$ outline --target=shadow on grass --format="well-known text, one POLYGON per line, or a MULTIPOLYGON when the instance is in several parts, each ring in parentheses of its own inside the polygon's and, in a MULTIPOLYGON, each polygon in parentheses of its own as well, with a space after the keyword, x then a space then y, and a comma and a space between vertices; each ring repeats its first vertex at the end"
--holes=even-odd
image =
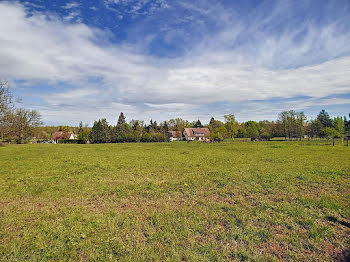
POLYGON ((347 250, 343 252, 338 256, 337 256, 335 261, 345 262, 349 262, 350 260, 350 250, 347 250))
POLYGON ((332 223, 337 223, 344 226, 348 228, 350 228, 350 223, 345 221, 340 220, 337 218, 332 216, 328 216, 325 218, 329 221, 334 222, 332 223))

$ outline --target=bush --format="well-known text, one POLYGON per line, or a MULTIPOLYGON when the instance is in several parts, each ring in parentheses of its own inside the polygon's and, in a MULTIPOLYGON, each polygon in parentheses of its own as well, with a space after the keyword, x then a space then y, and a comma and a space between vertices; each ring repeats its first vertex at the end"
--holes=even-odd
POLYGON ((261 138, 266 139, 270 139, 271 137, 270 133, 266 132, 263 132, 260 136, 261 138))
POLYGON ((58 143, 63 144, 85 144, 86 142, 87 141, 76 139, 61 139, 63 140, 59 140, 58 143))
POLYGON ((154 133, 150 136, 152 137, 151 141, 154 142, 167 142, 168 140, 168 139, 167 135, 160 133, 154 133))
POLYGON ((216 142, 223 141, 224 139, 224 138, 220 132, 215 132, 217 133, 212 132, 210 135, 211 140, 216 141, 216 142))
POLYGON ((144 133, 141 138, 141 142, 151 142, 152 138, 152 136, 148 133, 144 133))

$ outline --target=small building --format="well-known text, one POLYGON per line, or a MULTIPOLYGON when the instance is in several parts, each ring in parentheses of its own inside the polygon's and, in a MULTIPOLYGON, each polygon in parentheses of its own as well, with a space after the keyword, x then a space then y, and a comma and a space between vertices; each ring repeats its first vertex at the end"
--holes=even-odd
POLYGON ((52 143, 56 144, 60 140, 71 140, 75 139, 74 133, 72 132, 56 131, 52 136, 52 143))
POLYGON ((169 142, 170 141, 181 141, 183 139, 182 135, 180 131, 168 131, 169 142))
POLYGON ((183 132, 185 139, 185 140, 190 141, 198 140, 201 141, 207 141, 209 140, 210 132, 208 128, 185 128, 184 132, 183 132))

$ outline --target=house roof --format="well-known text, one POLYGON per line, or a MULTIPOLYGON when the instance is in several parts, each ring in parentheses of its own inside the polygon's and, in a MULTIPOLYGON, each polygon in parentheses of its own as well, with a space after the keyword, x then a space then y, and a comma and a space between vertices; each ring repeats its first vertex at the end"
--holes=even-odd
POLYGON ((168 133, 169 133, 171 137, 177 138, 181 138, 182 136, 181 132, 179 131, 168 131, 168 133))
POLYGON ((208 128, 185 128, 184 133, 186 135, 190 137, 206 137, 210 135, 210 132, 208 128))
POLYGON ((56 131, 52 136, 53 141, 54 140, 65 139, 70 139, 72 132, 66 132, 60 131, 56 131))

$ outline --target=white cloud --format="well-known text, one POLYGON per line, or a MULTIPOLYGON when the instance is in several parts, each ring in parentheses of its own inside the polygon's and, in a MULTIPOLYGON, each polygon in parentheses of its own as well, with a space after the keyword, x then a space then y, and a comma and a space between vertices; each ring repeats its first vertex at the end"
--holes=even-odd
POLYGON ((238 114, 245 115, 244 109, 256 116, 259 110, 268 111, 270 106, 267 102, 262 108, 248 101, 268 99, 272 97, 291 98, 298 96, 306 96, 314 98, 299 105, 295 102, 285 103, 276 110, 286 107, 304 109, 321 102, 325 104, 337 104, 350 101, 334 98, 325 100, 321 98, 337 94, 350 93, 350 56, 339 56, 349 51, 350 33, 339 34, 336 23, 320 29, 309 24, 304 38, 295 45, 292 34, 283 34, 277 39, 271 36, 265 36, 265 41, 257 42, 253 41, 254 46, 241 46, 231 49, 227 48, 228 42, 239 35, 242 30, 240 26, 219 32, 217 36, 212 36, 217 43, 206 41, 183 57, 175 59, 163 59, 136 53, 130 47, 114 44, 99 46, 98 42, 108 43, 107 33, 80 23, 72 23, 38 13, 28 17, 23 6, 17 3, 1 2, 0 9, 0 76, 12 79, 22 79, 30 83, 48 83, 54 86, 58 83, 68 83, 74 87, 67 91, 52 91, 49 95, 35 94, 45 102, 36 107, 41 111, 46 121, 76 121, 80 119, 91 123, 94 119, 116 115, 118 111, 127 111, 132 118, 149 118, 153 115, 161 119, 176 115, 180 109, 183 116, 204 115, 196 109, 208 104, 222 102, 239 104, 246 103, 245 107, 237 108, 238 114), (280 66, 274 67, 277 60, 284 64, 306 64, 301 60, 308 60, 307 54, 312 58, 316 51, 324 54, 321 59, 314 57, 323 62, 295 68, 280 66), (312 50, 317 42, 319 50, 312 50), (92 78, 99 81, 88 81, 92 78))
POLYGON ((80 3, 75 2, 72 2, 68 3, 64 6, 62 7, 65 9, 69 9, 76 8, 80 6, 80 3))

